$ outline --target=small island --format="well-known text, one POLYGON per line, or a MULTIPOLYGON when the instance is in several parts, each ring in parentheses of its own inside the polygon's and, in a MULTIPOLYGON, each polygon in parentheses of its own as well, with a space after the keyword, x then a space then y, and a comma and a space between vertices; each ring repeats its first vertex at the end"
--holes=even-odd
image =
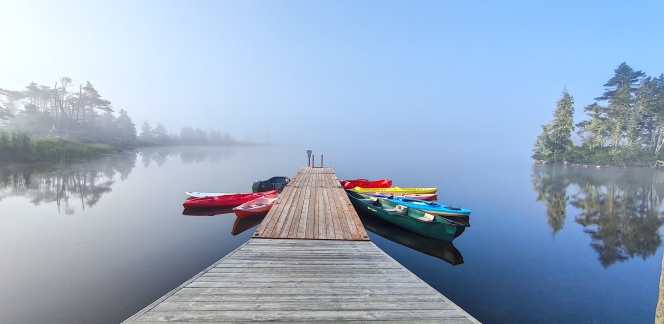
POLYGON ((615 75, 604 84, 605 92, 583 110, 589 118, 574 125, 574 99, 565 88, 554 112, 554 119, 542 126, 542 134, 537 137, 532 157, 536 163, 547 163, 578 164, 600 166, 643 167, 655 168, 664 166, 664 154, 661 149, 664 145, 664 73, 657 77, 650 77, 641 71, 636 71, 624 62, 615 69, 615 75), (572 140, 574 130, 581 139, 581 145, 575 145, 572 140))

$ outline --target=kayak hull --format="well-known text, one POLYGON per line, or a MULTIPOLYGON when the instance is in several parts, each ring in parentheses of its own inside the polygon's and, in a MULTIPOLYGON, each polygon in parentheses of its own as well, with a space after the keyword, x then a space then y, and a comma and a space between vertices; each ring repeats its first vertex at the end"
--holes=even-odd
POLYGON ((392 184, 392 180, 388 179, 381 179, 374 181, 370 181, 366 179, 355 179, 353 180, 341 180, 340 183, 345 189, 352 189, 356 187, 367 188, 389 188, 392 184))
POLYGON ((470 210, 448 205, 440 204, 440 203, 405 197, 392 195, 388 196, 382 196, 382 198, 395 202, 395 203, 404 205, 408 207, 418 209, 428 213, 444 216, 453 217, 468 217, 471 212, 470 210))
POLYGON ((398 193, 391 193, 371 192, 363 192, 363 194, 374 196, 386 197, 391 195, 394 196, 409 198, 417 199, 421 200, 432 201, 437 199, 437 193, 427 194, 420 194, 398 193))
POLYGON ((274 190, 273 191, 257 193, 245 193, 228 195, 204 197, 202 198, 187 199, 183 204, 184 208, 217 207, 234 207, 263 196, 276 193, 278 191, 274 190))
POLYGON ((191 198, 200 198, 212 196, 222 196, 226 195, 239 194, 237 193, 228 193, 208 192, 197 192, 187 191, 186 194, 191 198))
POLYGON ((253 215, 263 214, 267 213, 271 209, 278 197, 277 193, 273 193, 250 201, 233 208, 233 210, 237 217, 240 218, 247 217, 253 215))
POLYGON ((415 209, 400 205, 382 198, 368 196, 348 189, 346 192, 355 208, 411 231, 422 235, 450 242, 463 233, 467 225, 458 223, 439 216, 434 215, 415 209))

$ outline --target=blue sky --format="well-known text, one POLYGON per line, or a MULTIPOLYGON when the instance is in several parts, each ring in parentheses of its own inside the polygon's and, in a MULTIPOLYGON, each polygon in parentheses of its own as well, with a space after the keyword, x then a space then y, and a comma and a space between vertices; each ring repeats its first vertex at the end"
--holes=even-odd
POLYGON ((575 99, 578 122, 584 117, 581 110, 603 92, 603 85, 622 61, 653 76, 664 72, 663 59, 664 1, 559 1, 543 3, 528 1, 479 2, 437 1, 58 1, 4 1, 0 18, 0 88, 19 90, 30 82, 51 85, 61 76, 70 76, 76 85, 89 80, 116 110, 125 108, 138 126, 146 119, 153 125, 160 121, 172 132, 186 125, 225 130, 239 138, 313 146, 350 145, 354 140, 389 139, 393 144, 422 143, 451 152, 483 152, 528 157, 541 125, 549 120, 565 85, 575 99))

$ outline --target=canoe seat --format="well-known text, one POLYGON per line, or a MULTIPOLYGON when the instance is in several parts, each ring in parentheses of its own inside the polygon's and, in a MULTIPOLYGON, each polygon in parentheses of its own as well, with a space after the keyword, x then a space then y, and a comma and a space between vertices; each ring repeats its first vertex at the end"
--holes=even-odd
POLYGON ((383 208, 384 211, 388 213, 396 213, 397 211, 395 209, 383 208))
POLYGON ((434 221, 435 219, 436 218, 432 215, 427 213, 425 214, 420 218, 426 221, 434 221))

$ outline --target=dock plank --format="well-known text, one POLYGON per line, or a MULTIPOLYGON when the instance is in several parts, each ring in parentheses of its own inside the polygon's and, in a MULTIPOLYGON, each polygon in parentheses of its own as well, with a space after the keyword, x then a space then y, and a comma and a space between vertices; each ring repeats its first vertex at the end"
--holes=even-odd
POLYGON ((265 322, 349 322, 364 323, 375 322, 398 323, 452 323, 465 324, 480 323, 368 241, 279 239, 251 239, 247 243, 122 323, 181 323, 185 322, 208 323, 265 322))

